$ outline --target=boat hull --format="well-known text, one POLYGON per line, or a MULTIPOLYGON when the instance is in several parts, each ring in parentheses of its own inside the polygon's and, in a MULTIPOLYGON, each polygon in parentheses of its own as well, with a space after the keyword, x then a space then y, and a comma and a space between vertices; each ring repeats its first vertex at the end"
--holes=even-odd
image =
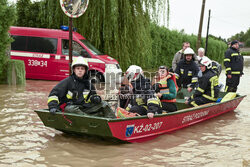
POLYGON ((227 112, 235 110, 239 104, 245 96, 239 96, 229 101, 218 103, 211 103, 195 107, 178 110, 178 111, 171 113, 157 115, 152 119, 147 118, 147 116, 133 117, 131 118, 115 119, 96 117, 66 113, 59 112, 55 114, 50 114, 48 110, 35 110, 35 111, 43 122, 45 126, 57 129, 64 132, 71 133, 93 135, 102 137, 107 138, 112 138, 128 142, 141 142, 152 139, 162 134, 177 130, 186 127, 206 120, 217 116, 227 112))
POLYGON ((240 97, 226 102, 220 103, 212 103, 196 107, 185 109, 175 112, 162 115, 155 116, 154 119, 148 119, 147 117, 140 119, 128 120, 124 119, 123 121, 119 120, 110 122, 108 122, 109 126, 114 137, 124 141, 133 142, 144 142, 145 140, 153 138, 165 133, 173 131, 195 124, 217 116, 227 112, 235 110, 241 101, 245 97, 240 97))

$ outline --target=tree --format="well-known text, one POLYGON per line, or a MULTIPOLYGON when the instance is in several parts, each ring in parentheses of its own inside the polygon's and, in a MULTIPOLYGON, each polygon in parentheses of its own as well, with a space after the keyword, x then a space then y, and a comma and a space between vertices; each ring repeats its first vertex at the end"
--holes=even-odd
POLYGON ((17 23, 16 21, 17 26, 29 26, 27 25, 29 22, 29 13, 31 12, 30 9, 31 1, 29 0, 18 0, 16 5, 17 17, 17 23))
POLYGON ((15 19, 15 8, 7 3, 7 0, 1 0, 0 3, 0 24, 0 62, 0 80, 4 78, 2 78, 3 74, 4 66, 8 58, 6 54, 6 51, 9 46, 11 41, 12 41, 8 33, 8 32, 10 25, 12 25, 15 19))
MULTIPOLYGON (((144 67, 148 68, 152 67, 152 62, 154 58, 152 54, 152 45, 150 33, 150 21, 158 22, 159 19, 158 14, 165 10, 166 0, 161 1, 153 0, 102 0, 97 3, 94 1, 90 1, 88 8, 85 14, 79 18, 73 20, 74 27, 77 27, 77 31, 85 37, 102 52, 118 59, 123 69, 127 68, 130 64, 140 64, 144 67)), ((33 22, 30 22, 31 15, 37 15, 33 10, 39 11, 35 25, 37 27, 54 28, 58 28, 62 25, 68 25, 68 17, 62 12, 59 1, 45 0, 39 2, 39 10, 33 8, 29 0, 19 0, 17 6, 18 16, 18 25, 23 26, 33 26, 33 22)))

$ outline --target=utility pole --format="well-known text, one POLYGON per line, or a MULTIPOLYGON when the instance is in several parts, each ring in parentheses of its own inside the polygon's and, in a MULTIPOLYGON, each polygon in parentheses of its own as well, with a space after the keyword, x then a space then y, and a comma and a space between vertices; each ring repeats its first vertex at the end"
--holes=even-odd
POLYGON ((201 42, 202 27, 203 23, 204 12, 205 6, 205 1, 207 0, 203 0, 202 5, 200 19, 200 21, 198 33, 198 37, 196 45, 196 49, 198 50, 200 46, 201 42))
POLYGON ((209 32, 210 18, 211 11, 209 8, 209 14, 208 18, 207 31, 206 40, 205 51, 205 55, 207 55, 208 39, 209 32))
POLYGON ((69 17, 69 75, 71 75, 72 71, 71 72, 72 58, 72 19, 73 18, 69 17))

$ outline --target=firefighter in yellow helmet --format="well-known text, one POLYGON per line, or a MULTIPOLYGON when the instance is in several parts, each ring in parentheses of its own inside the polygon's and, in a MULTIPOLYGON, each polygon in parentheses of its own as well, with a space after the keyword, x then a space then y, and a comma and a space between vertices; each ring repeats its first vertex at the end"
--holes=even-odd
MULTIPOLYGON (((54 114, 63 110, 66 112, 81 114, 91 114, 95 113, 97 117, 98 116, 105 116, 106 113, 101 113, 97 111, 105 112, 101 109, 108 106, 107 102, 103 102, 100 96, 96 94, 96 90, 93 84, 91 84, 88 75, 88 64, 86 60, 82 57, 77 57, 73 62, 71 67, 72 69, 72 74, 68 77, 57 84, 51 91, 48 97, 48 105, 50 113, 54 114)), ((109 117, 115 117, 111 113, 110 109, 109 117)))

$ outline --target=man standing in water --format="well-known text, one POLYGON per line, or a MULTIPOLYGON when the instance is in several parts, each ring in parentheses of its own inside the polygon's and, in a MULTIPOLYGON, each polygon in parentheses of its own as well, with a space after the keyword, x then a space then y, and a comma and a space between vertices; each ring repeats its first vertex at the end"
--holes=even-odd
POLYGON ((240 54, 239 49, 239 42, 235 40, 233 41, 232 41, 230 46, 225 53, 224 65, 226 69, 226 83, 225 92, 236 92, 237 90, 237 86, 238 86, 240 81, 240 77, 244 74, 243 72, 244 60, 243 56, 240 54))

